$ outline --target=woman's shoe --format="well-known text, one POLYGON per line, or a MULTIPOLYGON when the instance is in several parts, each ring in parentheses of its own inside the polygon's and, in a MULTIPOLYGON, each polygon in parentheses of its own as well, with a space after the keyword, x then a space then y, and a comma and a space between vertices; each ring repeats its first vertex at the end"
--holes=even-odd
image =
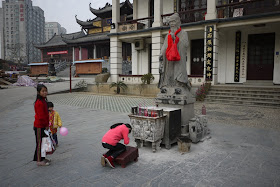
POLYGON ((104 168, 106 165, 105 157, 106 159, 107 155, 105 154, 104 153, 101 157, 101 164, 104 168))
POLYGON ((51 164, 49 162, 41 161, 42 162, 37 162, 37 166, 49 166, 51 164))
POLYGON ((115 166, 113 162, 114 158, 111 156, 107 156, 109 157, 105 158, 106 162, 110 165, 111 168, 115 168, 115 166))

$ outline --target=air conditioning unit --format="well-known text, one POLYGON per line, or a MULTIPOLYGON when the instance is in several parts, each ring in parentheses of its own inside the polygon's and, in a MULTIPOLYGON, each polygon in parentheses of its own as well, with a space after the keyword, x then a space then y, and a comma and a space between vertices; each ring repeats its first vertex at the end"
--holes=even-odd
POLYGON ((136 40, 135 43, 135 50, 140 50, 144 49, 144 41, 142 40, 136 40))

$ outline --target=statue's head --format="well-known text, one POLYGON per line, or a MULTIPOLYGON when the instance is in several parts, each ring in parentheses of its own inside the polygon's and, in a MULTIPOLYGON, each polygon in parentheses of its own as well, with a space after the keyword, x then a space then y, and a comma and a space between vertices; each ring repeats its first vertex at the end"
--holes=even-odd
POLYGON ((174 14, 168 17, 168 22, 171 28, 179 28, 181 24, 180 17, 178 13, 174 13, 174 14))

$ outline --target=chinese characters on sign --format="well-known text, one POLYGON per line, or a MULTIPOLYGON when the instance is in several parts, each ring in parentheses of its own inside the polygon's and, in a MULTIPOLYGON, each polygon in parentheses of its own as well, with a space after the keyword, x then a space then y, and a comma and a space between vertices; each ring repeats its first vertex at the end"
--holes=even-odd
POLYGON ((174 0, 174 12, 177 12, 177 0, 174 0))
POLYGON ((246 49, 246 42, 243 42, 242 45, 242 50, 241 65, 241 78, 246 78, 245 71, 245 65, 246 55, 245 57, 246 49))
POLYGON ((213 70, 213 47, 214 49, 213 42, 214 30, 214 26, 207 26, 206 31, 206 80, 212 80, 213 70))
POLYGON ((236 33, 236 38, 235 53, 235 69, 234 78, 234 82, 239 82, 240 68, 240 59, 241 43, 241 32, 239 31, 237 32, 236 33))

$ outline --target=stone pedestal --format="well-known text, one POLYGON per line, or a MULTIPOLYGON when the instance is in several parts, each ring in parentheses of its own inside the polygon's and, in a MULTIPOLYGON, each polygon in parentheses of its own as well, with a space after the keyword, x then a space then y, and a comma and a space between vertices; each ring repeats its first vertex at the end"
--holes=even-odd
POLYGON ((177 108, 181 109, 181 135, 186 136, 190 135, 188 133, 189 125, 188 127, 189 121, 189 120, 195 117, 194 112, 194 105, 195 99, 193 95, 189 92, 188 92, 184 94, 175 94, 169 95, 171 94, 160 93, 157 95, 156 102, 159 107, 173 108, 177 108))

